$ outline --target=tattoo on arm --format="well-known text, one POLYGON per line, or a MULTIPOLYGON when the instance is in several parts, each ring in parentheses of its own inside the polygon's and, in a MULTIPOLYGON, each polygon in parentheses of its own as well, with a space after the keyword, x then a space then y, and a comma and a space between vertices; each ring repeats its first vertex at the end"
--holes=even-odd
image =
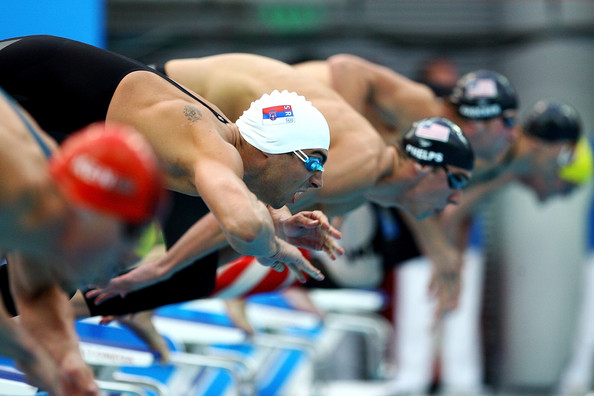
POLYGON ((190 105, 185 105, 184 110, 184 114, 189 121, 194 122, 198 121, 202 118, 202 114, 200 110, 194 106, 190 105))

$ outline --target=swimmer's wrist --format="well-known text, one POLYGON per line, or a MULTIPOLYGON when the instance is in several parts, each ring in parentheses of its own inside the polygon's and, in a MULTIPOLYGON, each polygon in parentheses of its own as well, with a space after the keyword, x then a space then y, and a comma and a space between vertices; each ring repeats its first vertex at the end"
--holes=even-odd
POLYGON ((275 209, 267 205, 270 215, 272 219, 275 231, 276 236, 282 239, 285 239, 284 226, 287 219, 291 217, 291 213, 286 206, 280 209, 275 209))
POLYGON ((32 339, 26 338, 21 336, 17 336, 17 338, 20 342, 14 350, 13 357, 16 362, 21 365, 27 367, 37 362, 37 352, 38 346, 34 343, 32 339))
POLYGON ((270 251, 273 252, 269 255, 265 257, 269 259, 273 259, 275 258, 280 254, 281 250, 281 248, 279 240, 276 238, 274 238, 273 247, 274 248, 270 251))

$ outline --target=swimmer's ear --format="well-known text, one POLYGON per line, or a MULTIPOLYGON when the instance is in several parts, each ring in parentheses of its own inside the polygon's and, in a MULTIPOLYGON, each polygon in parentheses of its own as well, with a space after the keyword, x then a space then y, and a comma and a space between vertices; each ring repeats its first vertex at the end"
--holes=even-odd
POLYGON ((417 175, 424 175, 432 171, 432 166, 424 165, 422 165, 416 162, 414 164, 414 168, 416 171, 417 175))
POLYGON ((260 151, 261 153, 264 157, 265 158, 267 159, 271 157, 272 155, 272 154, 264 152, 265 151, 260 151))

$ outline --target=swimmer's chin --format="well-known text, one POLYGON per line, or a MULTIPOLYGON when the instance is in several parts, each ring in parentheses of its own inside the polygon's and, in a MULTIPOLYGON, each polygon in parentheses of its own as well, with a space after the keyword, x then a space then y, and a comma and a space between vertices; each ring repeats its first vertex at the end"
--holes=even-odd
POLYGON ((303 193, 302 191, 299 191, 294 194, 292 199, 291 202, 293 204, 298 201, 298 200, 303 193))
POLYGON ((444 209, 436 208, 437 209, 427 211, 420 214, 416 216, 414 216, 417 221, 420 221, 437 216, 444 211, 444 209))

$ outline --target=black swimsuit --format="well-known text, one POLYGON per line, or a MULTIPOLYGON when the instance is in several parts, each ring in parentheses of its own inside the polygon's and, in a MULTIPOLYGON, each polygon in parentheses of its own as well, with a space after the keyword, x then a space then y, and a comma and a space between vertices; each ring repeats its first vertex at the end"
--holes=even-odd
POLYGON ((145 65, 115 53, 76 41, 52 36, 28 36, 20 38, 0 41, 0 85, 31 114, 43 129, 59 141, 63 140, 63 134, 71 133, 95 121, 104 120, 114 92, 123 78, 134 71, 148 71, 157 74, 206 107, 223 123, 229 122, 198 98, 175 82, 145 65))
MULTIPOLYGON (((0 85, 27 110, 46 132, 60 142, 68 135, 93 122, 104 120, 114 92, 123 78, 130 73, 141 70, 157 74, 206 107, 221 123, 229 123, 226 119, 193 94, 162 74, 138 62, 115 53, 72 40, 50 36, 29 36, 0 41, 0 85)), ((219 254, 214 253, 196 261, 167 280, 121 297, 115 297, 98 306, 87 300, 92 315, 116 315, 142 311, 172 303, 186 301, 208 296, 214 288, 219 254)), ((173 193, 173 208, 163 226, 167 248, 171 247, 196 221, 210 211, 201 198, 173 193)))
MULTIPOLYGON (((9 280, 8 265, 6 258, 2 257, 0 260, 0 294, 6 310, 9 314, 13 316, 17 315, 16 308, 11 292, 9 280)), ((48 158, 52 155, 51 150, 43 140, 36 130, 18 107, 8 95, 0 88, 0 96, 4 97, 23 123, 40 147, 45 157, 48 158)))

